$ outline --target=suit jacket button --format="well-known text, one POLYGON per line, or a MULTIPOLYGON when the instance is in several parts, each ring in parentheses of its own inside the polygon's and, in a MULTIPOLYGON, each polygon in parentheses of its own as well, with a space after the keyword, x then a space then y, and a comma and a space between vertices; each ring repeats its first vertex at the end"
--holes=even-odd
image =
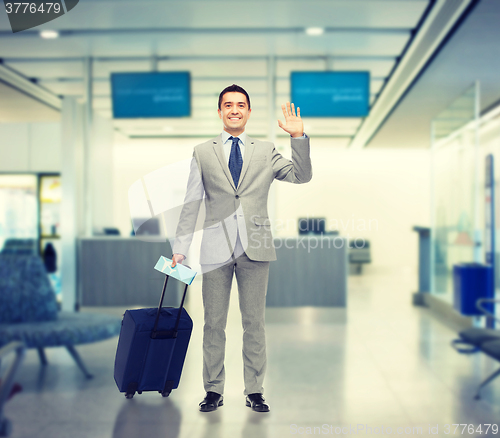
POLYGON ((236 195, 235 198, 238 199, 239 199, 239 195, 236 195))

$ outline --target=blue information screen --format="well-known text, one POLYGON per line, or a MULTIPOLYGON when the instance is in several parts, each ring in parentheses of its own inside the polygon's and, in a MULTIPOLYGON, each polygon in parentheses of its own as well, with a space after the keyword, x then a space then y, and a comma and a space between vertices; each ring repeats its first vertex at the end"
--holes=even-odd
POLYGON ((325 72, 291 72, 291 98, 296 107, 300 107, 301 117, 366 117, 369 112, 369 92, 370 76, 369 72, 325 72))
POLYGON ((153 118, 190 116, 191 109, 190 86, 190 72, 149 72, 147 73, 111 73, 111 80, 113 111, 114 118, 153 118))

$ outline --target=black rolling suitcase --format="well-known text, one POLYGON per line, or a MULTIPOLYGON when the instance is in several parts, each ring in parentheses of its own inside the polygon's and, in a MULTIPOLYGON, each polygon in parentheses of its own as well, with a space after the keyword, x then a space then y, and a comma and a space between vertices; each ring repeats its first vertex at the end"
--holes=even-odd
POLYGON ((144 391, 158 391, 162 396, 167 397, 173 389, 178 387, 193 325, 191 318, 183 306, 188 286, 186 283, 179 310, 175 308, 163 308, 162 305, 169 276, 166 276, 158 308, 150 308, 134 310, 127 310, 124 315, 115 359, 114 378, 120 392, 125 392, 126 398, 132 398, 136 392, 140 394, 144 391))

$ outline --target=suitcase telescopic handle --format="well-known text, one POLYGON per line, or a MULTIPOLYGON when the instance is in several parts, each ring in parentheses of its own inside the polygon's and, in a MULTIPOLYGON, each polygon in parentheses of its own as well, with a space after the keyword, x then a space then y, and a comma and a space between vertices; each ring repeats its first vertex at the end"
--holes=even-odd
MULTIPOLYGON (((163 331, 158 331, 157 329, 166 289, 169 277, 168 275, 165 275, 165 279, 157 313, 153 330, 150 337, 154 339, 159 338, 176 338, 177 336, 178 328, 183 307, 188 287, 188 284, 185 285, 184 291, 175 325, 173 330, 163 331)), ((184 266, 189 268, 189 266, 185 265, 184 266)))

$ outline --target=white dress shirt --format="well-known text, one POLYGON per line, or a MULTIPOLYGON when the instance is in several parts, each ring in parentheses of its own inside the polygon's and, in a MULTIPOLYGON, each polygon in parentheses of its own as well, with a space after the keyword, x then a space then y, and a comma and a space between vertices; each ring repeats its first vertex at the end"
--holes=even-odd
MULTIPOLYGON (((221 136, 224 151, 226 158, 227 163, 229 163, 230 154, 232 145, 232 140, 230 140, 231 135, 223 129, 221 136)), ((242 159, 244 158, 245 144, 247 140, 247 136, 245 132, 238 135, 239 141, 238 143, 240 148, 242 159)))

